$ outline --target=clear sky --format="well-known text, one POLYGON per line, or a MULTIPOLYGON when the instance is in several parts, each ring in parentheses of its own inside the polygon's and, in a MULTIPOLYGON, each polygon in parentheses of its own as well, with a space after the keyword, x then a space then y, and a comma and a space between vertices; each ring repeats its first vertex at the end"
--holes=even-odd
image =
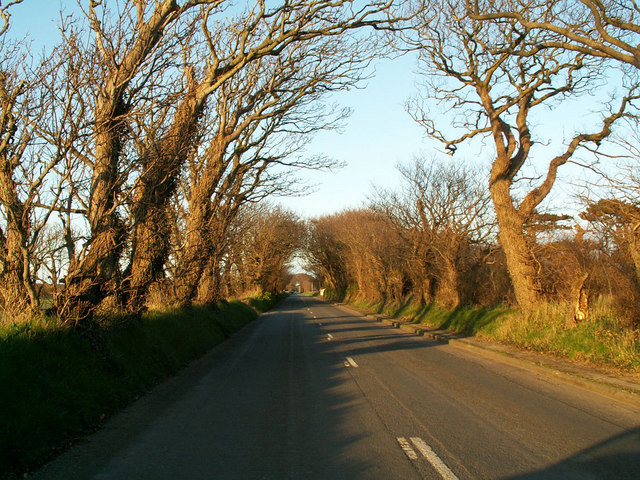
POLYGON ((398 162, 408 162, 417 154, 426 150, 428 142, 433 149, 433 143, 424 138, 424 130, 405 112, 405 103, 414 88, 415 80, 413 73, 414 59, 409 56, 392 60, 382 60, 377 64, 375 76, 364 83, 362 89, 356 89, 336 95, 335 99, 340 105, 350 107, 353 111, 342 133, 326 132, 317 135, 307 149, 307 153, 321 153, 346 163, 345 167, 334 172, 304 172, 303 177, 316 185, 311 194, 301 198, 281 199, 280 202, 305 216, 315 216, 360 206, 372 189, 372 185, 389 185, 397 183, 398 175, 395 166, 398 162))

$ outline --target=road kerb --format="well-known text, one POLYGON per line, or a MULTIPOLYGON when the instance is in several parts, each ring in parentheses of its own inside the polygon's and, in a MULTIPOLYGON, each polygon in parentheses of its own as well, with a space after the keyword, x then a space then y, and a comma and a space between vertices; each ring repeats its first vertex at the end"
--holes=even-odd
POLYGON ((633 392, 605 382, 607 380, 599 381, 593 378, 587 378, 575 373, 562 370, 554 367, 547 364, 513 356, 508 353, 477 345, 462 339, 454 339, 449 341, 449 345, 486 356, 507 364, 533 372, 541 374, 547 377, 562 381, 585 389, 623 402, 636 407, 640 407, 640 390, 633 392))
POLYGON ((412 324, 400 323, 400 328, 414 334, 419 335, 423 335, 423 330, 412 324))
MULTIPOLYGON (((376 315, 374 319, 388 325, 403 329, 412 328, 422 330, 422 334, 425 338, 448 344, 452 346, 472 351, 513 366, 525 369, 558 380, 563 381, 620 401, 636 407, 640 407, 640 383, 627 388, 612 383, 608 377, 604 375, 593 374, 588 377, 582 376, 578 373, 565 370, 544 362, 543 360, 532 360, 504 351, 492 348, 488 345, 479 345, 452 332, 421 325, 398 321, 390 318, 386 318, 376 315)), ((350 306, 348 310, 371 320, 370 316, 350 306)))

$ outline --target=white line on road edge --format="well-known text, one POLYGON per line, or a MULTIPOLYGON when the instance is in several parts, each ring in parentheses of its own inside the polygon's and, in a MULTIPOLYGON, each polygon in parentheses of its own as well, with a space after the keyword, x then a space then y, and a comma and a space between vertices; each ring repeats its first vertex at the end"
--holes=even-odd
POLYGON ((399 437, 398 436, 397 440, 402 449, 407 456, 410 460, 417 460, 418 456, 409 443, 406 439, 407 438, 399 437))
POLYGON ((410 439, 413 444, 441 475, 444 480, 458 480, 458 478, 447 466, 425 441, 418 437, 411 437, 410 439))
POLYGON ((350 357, 346 357, 346 360, 345 365, 347 366, 358 367, 358 364, 350 357))

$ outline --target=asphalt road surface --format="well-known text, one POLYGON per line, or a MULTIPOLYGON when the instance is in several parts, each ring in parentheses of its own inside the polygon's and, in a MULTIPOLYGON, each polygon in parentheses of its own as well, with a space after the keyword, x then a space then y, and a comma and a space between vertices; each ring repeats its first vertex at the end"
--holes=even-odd
POLYGON ((79 443, 31 478, 45 479, 351 479, 640 479, 640 410, 614 400, 450 345, 441 344, 362 318, 317 299, 294 295, 176 376, 169 379, 109 421, 104 429, 79 443))

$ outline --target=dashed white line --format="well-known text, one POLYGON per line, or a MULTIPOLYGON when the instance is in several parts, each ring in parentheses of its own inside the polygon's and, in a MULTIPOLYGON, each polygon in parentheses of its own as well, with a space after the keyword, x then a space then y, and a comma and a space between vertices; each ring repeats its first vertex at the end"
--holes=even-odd
POLYGON ((448 467, 433 450, 425 441, 418 437, 411 437, 410 439, 416 448, 431 464, 438 472, 444 480, 458 480, 458 478, 448 467))
POLYGON ((345 366, 358 367, 358 364, 350 357, 346 357, 345 366))
POLYGON ((411 446, 409 442, 403 437, 398 437, 397 440, 400 446, 404 452, 410 460, 417 460, 418 456, 411 446))

